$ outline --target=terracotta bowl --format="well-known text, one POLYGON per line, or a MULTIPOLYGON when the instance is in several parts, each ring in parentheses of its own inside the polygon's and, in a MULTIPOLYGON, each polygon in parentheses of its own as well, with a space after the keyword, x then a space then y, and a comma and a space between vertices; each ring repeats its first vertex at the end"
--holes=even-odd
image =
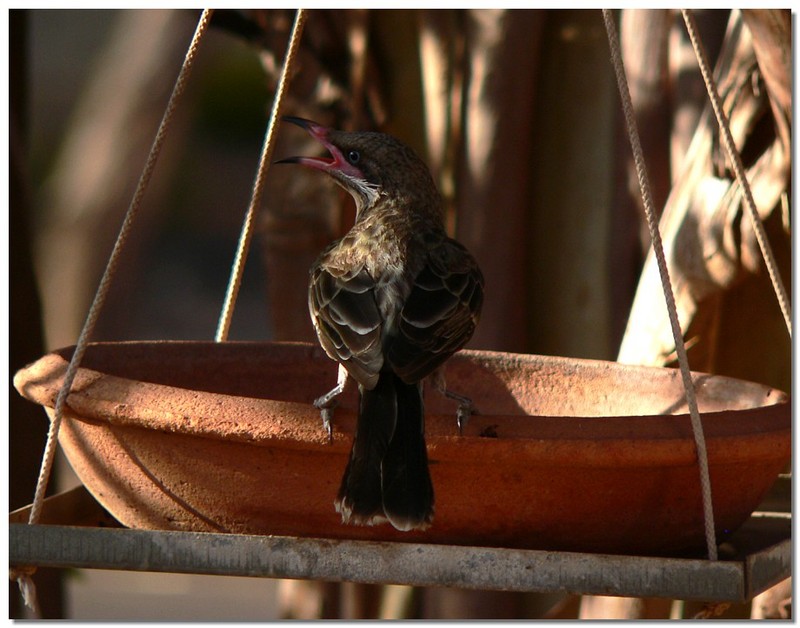
MULTIPOLYGON (((356 394, 350 390, 335 413, 334 442, 329 444, 311 400, 334 385, 337 366, 313 345, 294 343, 133 342, 92 344, 88 349, 68 401, 59 439, 74 469, 89 491, 122 523, 128 527, 421 542, 650 555, 688 553, 704 550, 703 515, 696 452, 679 373, 671 369, 624 366, 618 363, 466 350, 451 358, 447 371, 448 387, 473 397, 479 412, 458 437, 453 403, 430 390, 426 395, 427 437, 436 501, 434 524, 424 532, 400 533, 388 525, 357 527, 343 525, 332 504, 346 463, 355 422, 356 394)), ((697 373, 694 377, 705 428, 717 530, 720 539, 744 522, 762 499, 792 454, 789 397, 776 389, 734 379, 697 373)), ((44 406, 50 415, 71 353, 71 348, 50 353, 17 373, 14 382, 21 395, 44 406)))

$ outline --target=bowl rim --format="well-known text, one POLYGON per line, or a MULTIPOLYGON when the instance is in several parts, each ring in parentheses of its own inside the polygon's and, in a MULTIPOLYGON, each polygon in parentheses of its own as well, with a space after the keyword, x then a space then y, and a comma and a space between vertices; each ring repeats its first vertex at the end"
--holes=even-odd
MULTIPOLYGON (((287 447, 326 447, 332 453, 347 450, 355 427, 355 413, 342 408, 335 414, 333 444, 329 444, 317 411, 310 403, 238 396, 148 382, 112 375, 81 366, 67 401, 70 418, 266 446, 277 443, 287 447), (215 416, 211 417, 207 409, 213 407, 215 416), (120 399, 119 390, 125 391, 125 399, 120 399)), ((426 414, 426 436, 432 456, 444 459, 454 456, 485 455, 513 456, 519 449, 534 450, 546 459, 557 460, 565 446, 597 456, 600 448, 607 450, 601 459, 611 459, 619 448, 631 449, 631 441, 649 441, 660 454, 631 451, 632 461, 642 464, 653 458, 694 459, 694 444, 689 414, 589 416, 508 415, 473 415, 461 437, 457 433, 455 415, 426 414)), ((708 448, 731 446, 745 438, 752 439, 750 456, 767 455, 775 437, 791 432, 791 412, 788 394, 763 385, 743 382, 769 392, 772 403, 762 406, 702 413, 708 448)), ((73 346, 48 353, 16 374, 15 385, 23 396, 46 407, 53 408, 73 346)), ((209 341, 128 341, 91 343, 88 348, 99 347, 106 350, 128 346, 158 350, 171 347, 218 348, 261 351, 277 346, 289 351, 322 351, 309 343, 239 341, 220 343, 209 341)), ((578 369, 608 364, 632 374, 663 369, 592 360, 475 350, 465 350, 453 357, 459 360, 491 360, 501 356, 524 360, 535 359, 551 365, 578 369)), ((744 381, 711 375, 729 381, 744 381)))

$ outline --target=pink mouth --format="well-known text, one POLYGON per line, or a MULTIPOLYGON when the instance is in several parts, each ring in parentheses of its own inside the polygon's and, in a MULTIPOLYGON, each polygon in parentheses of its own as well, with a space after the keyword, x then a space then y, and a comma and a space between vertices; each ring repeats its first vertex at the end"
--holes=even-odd
POLYGON ((311 136, 322 144, 330 153, 331 157, 292 157, 281 160, 275 163, 295 163, 333 174, 338 173, 357 178, 363 178, 363 174, 359 169, 348 162, 339 148, 329 140, 331 130, 312 121, 301 118, 284 115, 283 120, 290 122, 306 130, 311 136))

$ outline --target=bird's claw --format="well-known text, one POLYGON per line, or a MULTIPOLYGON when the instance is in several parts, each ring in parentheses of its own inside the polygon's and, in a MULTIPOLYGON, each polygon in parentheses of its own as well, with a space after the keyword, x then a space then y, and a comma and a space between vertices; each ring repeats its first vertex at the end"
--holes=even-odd
POLYGON ((463 436, 463 431, 470 417, 473 413, 477 413, 472 401, 469 397, 463 396, 448 389, 446 383, 443 369, 440 367, 429 376, 429 378, 432 384, 437 391, 447 398, 457 402, 458 404, 456 415, 459 436, 463 436))
POLYGON ((323 426, 327 433, 328 439, 329 444, 333 442, 332 426, 333 410, 331 409, 324 409, 321 411, 323 426))
POLYGON ((466 423, 469 417, 469 412, 465 410, 463 406, 459 406, 457 413, 457 421, 459 436, 463 436, 463 430, 466 423))
POLYGON ((459 432, 459 436, 463 436, 463 431, 470 417, 475 411, 472 405, 467 403, 463 403, 459 405, 457 412, 457 423, 459 432))
POLYGON ((318 408, 320 411, 323 427, 327 434, 329 443, 333 443, 333 437, 332 428, 334 409, 338 404, 338 400, 326 400, 323 398, 314 401, 314 406, 318 408))

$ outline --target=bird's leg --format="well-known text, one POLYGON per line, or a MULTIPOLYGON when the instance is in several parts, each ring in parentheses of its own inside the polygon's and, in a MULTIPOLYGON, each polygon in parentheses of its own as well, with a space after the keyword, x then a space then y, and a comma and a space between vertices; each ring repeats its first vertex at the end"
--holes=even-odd
POLYGON ((471 399, 447 389, 443 365, 430 374, 429 379, 436 390, 446 397, 453 400, 457 401, 459 404, 457 411, 457 422, 459 435, 463 435, 463 429, 471 415, 477 412, 471 399))
POLYGON ((313 405, 320 410, 323 425, 328 435, 329 442, 333 442, 332 429, 332 422, 334 409, 338 404, 338 398, 344 391, 348 376, 347 370, 340 364, 338 369, 336 386, 325 394, 314 400, 313 405))

